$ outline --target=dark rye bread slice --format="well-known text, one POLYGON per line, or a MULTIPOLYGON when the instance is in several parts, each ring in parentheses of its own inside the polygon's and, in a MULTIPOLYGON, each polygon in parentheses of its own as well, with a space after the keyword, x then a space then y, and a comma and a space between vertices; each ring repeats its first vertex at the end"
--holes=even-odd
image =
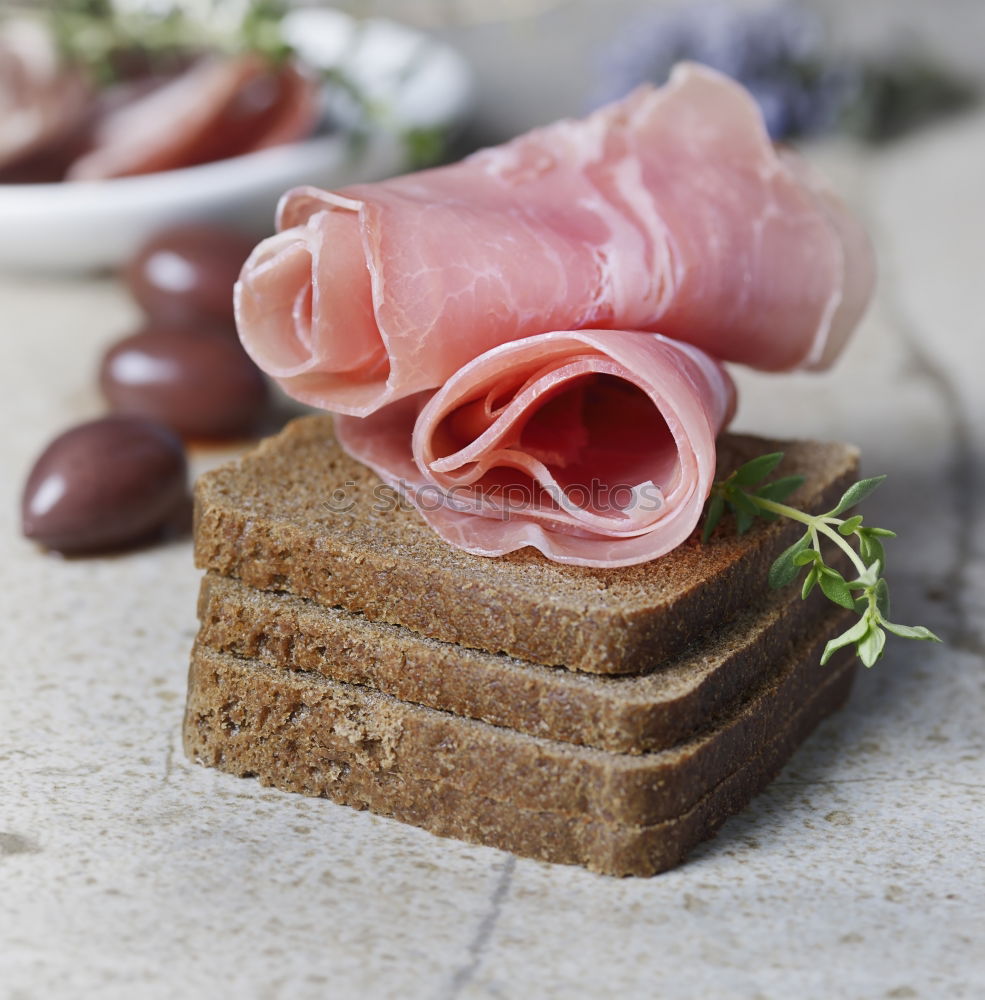
MULTIPOLYGON (((706 631, 717 627, 764 597, 766 572, 773 558, 796 538, 800 528, 790 522, 759 523, 743 537, 723 525, 706 546, 696 536, 660 559, 634 567, 598 569, 557 565, 530 548, 495 559, 474 556, 447 545, 368 469, 344 454, 334 440, 330 416, 301 417, 238 461, 201 476, 196 487, 196 565, 262 589, 289 592, 445 641, 540 663, 605 674, 644 672, 664 662, 706 631)), ((849 445, 777 441, 725 434, 719 442, 719 467, 724 472, 764 451, 786 450, 782 472, 808 477, 790 502, 813 511, 833 504, 857 472, 858 451, 849 445)))
MULTIPOLYGON (((601 874, 650 876, 678 865, 694 846, 712 835, 729 816, 739 811, 776 776, 799 745, 825 717, 839 708, 849 695, 856 665, 850 654, 840 653, 833 658, 820 686, 763 744, 724 779, 679 815, 650 825, 612 824, 597 816, 584 816, 537 806, 531 808, 465 791, 445 778, 432 781, 348 760, 282 726, 270 731, 259 705, 252 705, 240 724, 229 724, 223 707, 231 697, 248 703, 257 693, 242 672, 227 674, 223 666, 207 669, 193 660, 183 740, 186 754, 197 762, 289 791, 326 797, 338 803, 400 820, 436 834, 506 850, 543 861, 582 865, 601 874)), ((278 680, 285 685, 289 679, 282 673, 278 680)))
POLYGON ((203 578, 199 601, 199 644, 281 669, 317 672, 338 680, 373 688, 396 698, 538 736, 627 754, 669 748, 701 728, 706 728, 788 661, 802 634, 832 609, 819 592, 804 602, 795 586, 777 594, 765 608, 740 613, 726 630, 709 634, 658 671, 644 675, 599 676, 539 665, 498 654, 469 649, 421 636, 400 626, 377 623, 339 609, 326 608, 304 598, 252 589, 238 580, 209 573, 203 578))
MULTIPOLYGON (((245 732, 263 745, 306 745, 311 756, 405 775, 416 780, 443 781, 472 795, 506 801, 518 806, 591 816, 610 822, 649 825, 680 814, 763 746, 814 692, 830 672, 817 662, 835 623, 824 622, 799 643, 778 672, 726 718, 668 750, 638 755, 615 753, 535 737, 398 700, 374 690, 313 674, 291 673, 197 645, 192 655, 188 724, 245 732), (213 691, 204 723, 197 699, 204 689, 213 691)), ((848 613, 835 611, 838 622, 848 613)))

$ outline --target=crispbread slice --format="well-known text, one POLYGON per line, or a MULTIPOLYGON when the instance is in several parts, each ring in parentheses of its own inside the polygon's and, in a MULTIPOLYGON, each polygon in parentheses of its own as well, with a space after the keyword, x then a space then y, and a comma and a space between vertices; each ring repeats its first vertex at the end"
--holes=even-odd
MULTIPOLYGON (((202 476, 196 487, 196 564, 261 589, 289 592, 447 642, 509 655, 538 663, 603 674, 643 672, 661 664, 698 638, 762 599, 769 562, 799 533, 796 525, 782 521, 757 525, 742 537, 721 529, 707 546, 693 538, 664 557, 646 564, 610 570, 555 565, 530 548, 495 559, 473 556, 445 544, 368 469, 345 455, 334 440, 330 416, 299 418, 239 461, 202 476)), ((719 449, 719 470, 726 471, 763 451, 786 450, 783 473, 805 475, 807 480, 790 502, 810 510, 832 505, 857 472, 858 451, 849 445, 775 441, 739 435, 723 435, 719 449)))
MULTIPOLYGON (((311 741, 283 725, 270 729, 260 704, 233 724, 222 706, 231 700, 249 701, 257 695, 248 673, 238 669, 230 656, 207 664, 193 658, 184 731, 185 753, 198 762, 290 791, 327 797, 337 802, 401 820, 438 834, 498 848, 545 861, 582 865, 603 874, 649 876, 673 867, 772 780, 798 746, 824 717, 839 708, 848 696, 855 669, 854 659, 842 652, 832 660, 813 693, 759 745, 750 751, 725 778, 676 816, 650 825, 612 823, 599 816, 552 810, 540 804, 530 807, 464 790, 446 777, 430 780, 381 767, 367 756, 358 761, 311 741)), ((284 701, 276 697, 270 710, 279 714, 289 702, 296 722, 311 718, 296 707, 293 679, 282 672, 273 676, 276 685, 284 690, 284 701)))
POLYGON ((534 664, 506 656, 456 646, 291 595, 254 590, 236 579, 207 574, 203 580, 199 603, 199 644, 285 670, 317 672, 340 681, 371 687, 396 698, 537 736, 624 753, 641 753, 669 747, 708 726, 789 660, 795 642, 831 611, 820 592, 803 602, 796 587, 779 594, 764 608, 740 613, 727 629, 705 636, 661 669, 646 675, 598 676, 534 664))
POLYGON ((795 646, 775 673, 728 716, 669 749, 638 755, 616 753, 540 738, 402 701, 374 690, 314 674, 288 672, 197 645, 192 656, 187 727, 217 728, 238 734, 230 742, 255 742, 268 747, 293 746, 302 771, 314 771, 326 760, 401 774, 416 780, 443 781, 472 795, 507 801, 516 806, 591 816, 609 822, 646 826, 679 815, 778 732, 829 674, 818 662, 823 646, 847 613, 838 609, 795 646))

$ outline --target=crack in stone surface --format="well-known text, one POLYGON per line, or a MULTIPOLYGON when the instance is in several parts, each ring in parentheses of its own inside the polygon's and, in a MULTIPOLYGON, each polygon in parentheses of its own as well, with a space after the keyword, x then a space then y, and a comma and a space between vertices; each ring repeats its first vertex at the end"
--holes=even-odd
POLYGON ((476 933, 468 947, 467 959, 463 965, 456 970, 446 992, 441 995, 442 1000, 456 1000, 474 977, 497 924, 514 875, 517 860, 515 856, 510 855, 503 864, 491 896, 489 906, 479 923, 476 933))

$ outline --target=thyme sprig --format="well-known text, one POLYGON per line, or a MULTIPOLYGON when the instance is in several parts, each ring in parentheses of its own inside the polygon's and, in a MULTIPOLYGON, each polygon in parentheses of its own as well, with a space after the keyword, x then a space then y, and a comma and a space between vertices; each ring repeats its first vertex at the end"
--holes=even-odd
POLYGON ((775 560, 768 575, 771 588, 781 588, 793 583, 805 567, 807 571, 801 587, 804 600, 817 586, 830 601, 857 613, 860 619, 842 634, 827 643, 820 662, 824 665, 837 650, 853 645, 864 666, 871 667, 882 657, 888 632, 903 638, 942 641, 926 627, 899 625, 889 620, 889 586, 882 574, 885 564, 883 539, 895 537, 894 531, 865 525, 861 514, 842 517, 879 487, 886 476, 863 479, 853 484, 829 512, 813 515, 783 503, 804 481, 802 476, 790 476, 766 482, 783 459, 782 451, 756 457, 712 485, 702 539, 707 542, 725 512, 734 514, 738 533, 744 534, 758 518, 770 521, 783 517, 804 525, 805 533, 775 560), (821 540, 843 552, 855 574, 850 580, 825 561, 821 540))

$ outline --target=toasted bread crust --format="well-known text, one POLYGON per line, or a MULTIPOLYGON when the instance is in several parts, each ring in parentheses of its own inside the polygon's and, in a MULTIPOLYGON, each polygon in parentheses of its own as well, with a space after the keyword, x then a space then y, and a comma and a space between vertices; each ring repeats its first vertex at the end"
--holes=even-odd
MULTIPOLYGON (((413 510, 393 504, 394 496, 370 471, 344 454, 335 441, 329 416, 310 416, 293 421, 281 434, 263 442, 242 460, 201 476, 196 489, 196 562, 201 568, 238 578, 250 587, 290 593, 447 642, 543 664, 600 674, 640 673, 659 667, 705 633, 766 598, 765 578, 769 564, 797 536, 797 526, 784 521, 757 525, 741 538, 723 525, 707 545, 694 538, 667 555, 644 565, 612 569, 560 566, 529 549, 494 559, 470 555, 442 542, 413 510)), ((725 434, 719 444, 720 469, 724 471, 764 451, 785 450, 784 474, 804 474, 806 482, 790 501, 812 511, 832 505, 857 472, 858 452, 850 445, 779 441, 725 434)))
MULTIPOLYGON (((769 740, 831 674, 818 661, 832 630, 825 621, 798 642, 770 678, 752 688, 730 714, 713 725, 710 720, 680 744, 661 751, 635 755, 609 752, 536 737, 402 701, 363 686, 333 680, 322 675, 287 672, 199 646, 193 651, 190 688, 212 693, 206 724, 237 736, 229 744, 245 739, 267 747, 292 744, 315 765, 324 757, 429 781, 443 781, 479 797, 493 798, 523 807, 589 815, 609 822, 648 825, 679 815, 769 740)), ((199 725, 203 709, 191 709, 190 726, 199 725)))
POLYGON ((283 670, 319 673, 334 679, 368 687, 402 700, 554 740, 623 753, 641 753, 668 748, 720 718, 753 689, 769 680, 792 654, 796 643, 827 620, 827 635, 834 635, 838 616, 819 593, 805 602, 792 587, 763 609, 739 614, 724 632, 704 636, 660 670, 645 674, 601 677, 536 664, 428 639, 399 626, 376 623, 339 609, 330 609, 291 595, 253 590, 237 580, 208 574, 203 578, 199 603, 199 644, 283 670))
MULTIPOLYGON (((350 705, 347 716, 352 747, 348 752, 326 732, 317 708, 306 713, 300 710, 298 677, 202 650, 192 660, 184 735, 185 751, 194 761, 287 790, 326 798, 418 826, 436 834, 508 850, 520 855, 553 862, 582 865, 602 874, 649 876, 678 865, 690 851, 764 788, 819 722, 847 700, 856 665, 842 654, 823 672, 814 671, 815 690, 759 742, 749 744, 735 766, 716 783, 708 784, 676 814, 648 824, 627 823, 590 810, 552 809, 548 803, 488 796, 456 770, 428 778, 412 769, 383 765, 401 756, 399 735, 396 744, 373 740, 387 726, 370 705, 350 705)), ((496 769, 502 762, 494 756, 483 764, 487 772, 496 769)), ((659 799, 663 790, 655 785, 653 795, 659 799)))

